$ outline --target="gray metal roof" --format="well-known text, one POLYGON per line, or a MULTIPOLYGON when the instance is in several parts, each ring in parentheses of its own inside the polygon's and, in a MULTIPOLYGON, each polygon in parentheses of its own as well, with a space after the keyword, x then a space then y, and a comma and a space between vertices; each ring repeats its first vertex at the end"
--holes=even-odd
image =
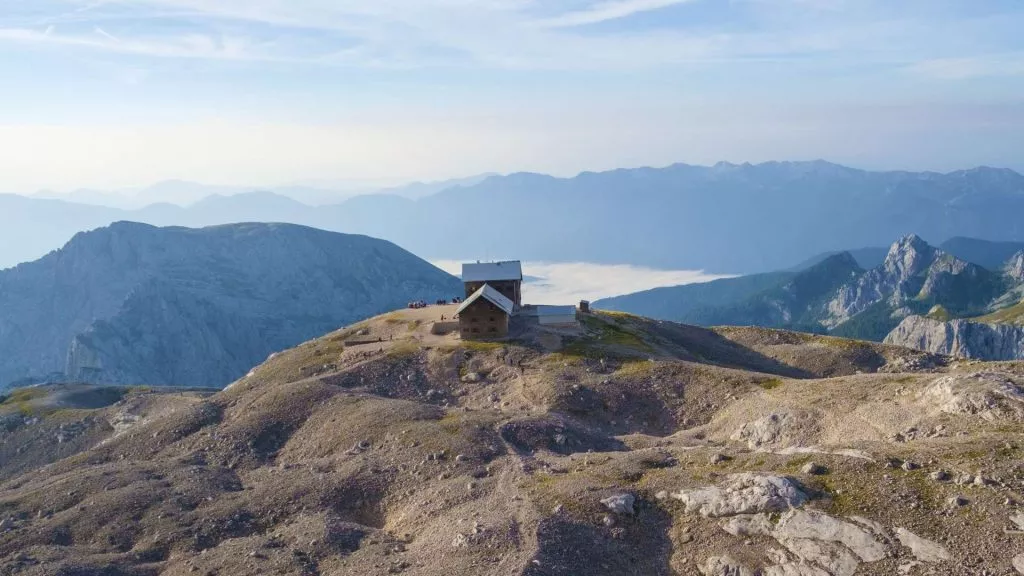
POLYGON ((507 314, 511 315, 514 309, 514 303, 495 289, 489 285, 485 285, 464 301, 461 306, 457 309, 457 314, 460 314, 473 303, 481 298, 486 299, 507 314))
POLYGON ((531 313, 539 317, 550 316, 567 316, 576 314, 576 306, 563 306, 541 305, 537 305, 531 311, 531 313))
POLYGON ((504 262, 480 263, 469 263, 463 264, 462 271, 462 278, 463 282, 481 282, 496 281, 523 280, 521 261, 506 261, 504 262))

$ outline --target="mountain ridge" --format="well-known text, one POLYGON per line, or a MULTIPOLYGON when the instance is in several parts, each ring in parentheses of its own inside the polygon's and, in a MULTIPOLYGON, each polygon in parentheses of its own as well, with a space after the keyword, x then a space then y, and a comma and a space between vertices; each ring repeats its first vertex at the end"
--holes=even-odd
MULTIPOLYGON (((829 333, 844 337, 882 341, 907 317, 920 316, 936 309, 949 318, 971 318, 1012 306, 1024 297, 1024 275, 1018 276, 1018 268, 1024 268, 1024 255, 1012 258, 994 271, 959 258, 927 243, 919 236, 911 234, 898 239, 889 249, 883 262, 874 268, 863 271, 850 253, 840 253, 802 270, 778 275, 719 280, 720 287, 749 285, 764 277, 778 283, 711 306, 703 306, 693 301, 673 307, 672 298, 699 298, 703 292, 700 287, 665 288, 656 293, 646 292, 594 302, 595 307, 630 312, 649 311, 656 297, 660 309, 666 312, 661 318, 704 325, 751 325, 829 333)), ((910 345, 909 341, 895 341, 910 345)))
POLYGON ((198 229, 119 222, 104 228, 78 234, 62 248, 35 262, 0 271, 0 347, 7 353, 0 361, 0 383, 58 377, 101 383, 206 386, 225 385, 270 353, 371 314, 399 307, 412 300, 450 298, 462 291, 458 280, 386 241, 355 235, 345 235, 289 224, 233 224, 198 229))
POLYGON ((590 261, 607 264, 629 263, 657 268, 703 269, 713 273, 730 274, 778 270, 812 256, 809 245, 819 252, 888 242, 908 228, 938 242, 957 236, 981 237, 995 234, 994 241, 1024 241, 1024 224, 1011 216, 1024 210, 1024 177, 1014 172, 988 169, 950 173, 870 172, 819 162, 702 166, 678 164, 663 168, 620 169, 565 178, 526 173, 489 177, 471 185, 451 187, 415 200, 393 196, 360 196, 335 205, 297 207, 282 216, 274 205, 262 207, 255 196, 235 197, 235 204, 214 210, 151 208, 142 212, 88 211, 75 220, 73 205, 24 207, 0 196, 0 267, 40 256, 67 240, 75 231, 102 226, 117 220, 141 220, 157 225, 197 226, 246 220, 279 221, 384 238, 431 259, 474 259, 482 252, 497 253, 514 244, 520 259, 546 261, 590 261), (509 218, 487 219, 482 214, 510 214, 509 218), (534 233, 521 234, 527 224, 534 233))

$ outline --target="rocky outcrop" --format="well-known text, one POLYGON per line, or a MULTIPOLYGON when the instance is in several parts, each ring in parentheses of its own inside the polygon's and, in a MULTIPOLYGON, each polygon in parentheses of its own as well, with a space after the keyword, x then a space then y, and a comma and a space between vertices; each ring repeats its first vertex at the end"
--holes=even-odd
POLYGON ((674 495, 685 504, 687 513, 698 512, 705 517, 722 518, 720 528, 732 536, 746 539, 759 536, 772 538, 785 549, 774 552, 773 564, 755 573, 728 557, 713 557, 708 559, 703 568, 703 574, 730 574, 759 573, 780 576, 853 576, 861 564, 878 562, 888 555, 887 546, 872 526, 865 526, 817 511, 799 509, 808 498, 793 481, 783 477, 748 474, 731 475, 726 484, 674 495), (778 517, 770 516, 770 512, 784 512, 778 517))
POLYGON ((751 450, 770 450, 798 446, 804 438, 813 437, 812 433, 816 427, 815 420, 811 414, 804 412, 791 412, 785 411, 771 414, 756 421, 744 423, 731 435, 730 439, 739 442, 745 442, 751 450))
POLYGON ((164 228, 125 222, 77 235, 64 248, 38 260, 0 273, 0 387, 17 381, 54 380, 54 373, 76 382, 223 387, 269 355, 363 318, 401 307, 411 300, 449 298, 462 290, 458 280, 392 244, 363 236, 345 235, 284 224, 240 224, 200 229, 164 228))
POLYGON ((1011 258, 1006 264, 1004 268, 1004 273, 1012 280, 1017 282, 1024 283, 1024 251, 1020 251, 1011 258))
POLYGON ((1011 360, 1024 359, 1024 327, 1008 325, 984 324, 961 320, 943 322, 919 316, 910 316, 902 321, 885 339, 885 343, 908 347, 938 354, 985 360, 1011 360))
POLYGON ((711 486, 696 490, 680 492, 672 496, 684 504, 687 513, 699 512, 704 517, 715 518, 749 514, 784 511, 802 504, 807 500, 807 496, 796 483, 785 477, 760 475, 751 473, 743 473, 729 476, 726 482, 719 486, 711 486))
MULTIPOLYGON (((953 415, 978 417, 986 421, 1007 420, 1024 421, 1024 384, 1020 378, 1012 377, 1002 373, 981 371, 967 374, 961 373, 940 377, 930 384, 919 396, 925 410, 953 415)), ((1024 523, 1024 515, 1020 519, 1024 523)))

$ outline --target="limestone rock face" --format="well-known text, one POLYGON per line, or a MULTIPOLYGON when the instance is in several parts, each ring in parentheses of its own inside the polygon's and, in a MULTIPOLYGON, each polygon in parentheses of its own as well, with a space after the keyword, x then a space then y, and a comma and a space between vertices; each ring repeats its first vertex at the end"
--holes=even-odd
POLYGON ((359 319, 403 306, 411 300, 449 298, 462 290, 458 280, 390 243, 366 237, 331 233, 294 225, 272 224, 239 224, 200 229, 164 228, 125 222, 75 236, 64 248, 34 262, 0 272, 0 387, 17 382, 62 379, 79 382, 223 387, 272 354, 359 319))
POLYGON ((716 518, 745 514, 783 511, 800 505, 807 500, 806 494, 791 480, 784 477, 760 475, 751 473, 731 474, 722 486, 713 486, 691 491, 683 491, 673 496, 684 504, 688 513, 697 512, 706 517, 716 518))
POLYGON ((1024 250, 1014 255, 1007 263, 1004 269, 1005 274, 1010 278, 1015 281, 1024 283, 1024 250))
POLYGON ((1024 327, 1009 325, 982 324, 963 320, 944 322, 918 316, 910 316, 903 320, 885 339, 885 343, 908 347, 939 354, 975 359, 999 361, 1024 359, 1024 327))
POLYGON ((827 325, 834 327, 878 302, 887 300, 895 306, 920 291, 920 283, 912 282, 933 264, 938 251, 916 235, 910 235, 893 244, 882 266, 868 272, 856 281, 840 288, 834 299, 828 305, 829 320, 827 325))
POLYGON ((929 245, 917 235, 909 235, 893 244, 882 266, 869 271, 854 281, 840 288, 833 299, 826 304, 824 326, 833 328, 877 305, 887 305, 895 319, 900 319, 912 313, 911 304, 922 300, 941 304, 955 312, 976 308, 982 308, 1006 290, 999 275, 962 260, 929 245))
POLYGON ((992 372, 978 372, 967 374, 956 374, 940 377, 933 382, 921 393, 920 398, 924 408, 928 411, 955 415, 977 417, 987 421, 1006 420, 1024 421, 1024 387, 1018 378, 992 372))
POLYGON ((766 536, 773 538, 799 560, 799 564, 787 561, 765 569, 762 574, 774 574, 780 576, 792 576, 827 574, 834 576, 853 576, 861 564, 877 562, 886 557, 887 549, 884 543, 870 530, 857 524, 816 511, 791 509, 774 522, 766 514, 738 515, 725 520, 720 527, 727 533, 737 537, 766 536))
POLYGON ((903 528, 897 528, 896 533, 897 537, 902 544, 911 550, 917 560, 924 562, 940 562, 948 560, 951 558, 949 551, 942 545, 932 541, 922 538, 903 528))
POLYGON ((634 509, 635 497, 631 494, 617 494, 601 500, 601 503, 605 505, 608 510, 614 513, 619 514, 634 515, 634 509))
POLYGON ((753 450, 768 450, 792 447, 800 444, 802 440, 815 425, 813 416, 805 412, 780 411, 755 421, 743 424, 733 433, 730 439, 738 442, 746 442, 749 448, 753 450))
POLYGON ((1017 556, 1012 560, 1012 564, 1015 570, 1020 574, 1024 575, 1024 554, 1022 554, 1017 556))

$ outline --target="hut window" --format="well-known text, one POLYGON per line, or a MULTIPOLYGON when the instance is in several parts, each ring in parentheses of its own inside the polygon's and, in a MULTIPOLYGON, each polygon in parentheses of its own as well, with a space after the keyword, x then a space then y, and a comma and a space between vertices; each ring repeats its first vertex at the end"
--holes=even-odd
POLYGON ((489 332, 497 332, 497 328, 492 326, 491 328, 490 326, 489 332))
POLYGON ((491 316, 490 318, 489 316, 489 321, 492 322, 496 321, 495 320, 495 317, 491 316))

